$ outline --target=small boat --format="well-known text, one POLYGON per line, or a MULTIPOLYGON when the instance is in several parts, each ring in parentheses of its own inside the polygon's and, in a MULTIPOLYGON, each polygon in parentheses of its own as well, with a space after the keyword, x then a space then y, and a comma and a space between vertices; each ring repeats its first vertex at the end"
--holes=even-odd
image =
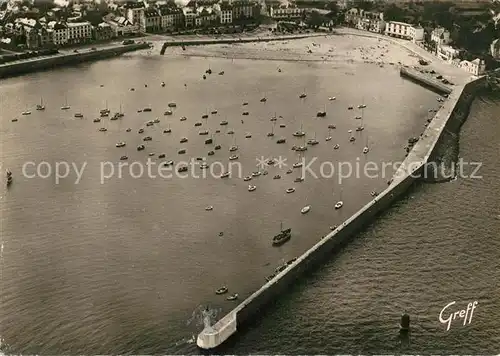
POLYGON ((362 104, 357 106, 359 107, 357 108, 361 109, 366 108, 366 105, 364 104, 362 104))
POLYGON ((248 102, 245 102, 241 105, 246 106, 248 105, 248 102))
POLYGON ((184 138, 181 138, 180 143, 184 143, 188 142, 188 139, 186 137, 182 137, 184 138))
POLYGON ((229 172, 227 172, 223 173, 220 177, 221 178, 227 178, 231 175, 230 174, 229 172))
POLYGON ((170 110, 168 110, 164 112, 165 117, 166 116, 169 116, 173 114, 174 113, 170 110))
POLYGON ((332 138, 333 137, 329 136, 325 138, 325 141, 331 141, 332 138))
POLYGON ((360 120, 363 118, 361 116, 357 116, 353 119, 360 120))
POLYGON ((43 104, 43 98, 40 98, 40 104, 37 104, 36 106, 36 110, 41 111, 45 110, 45 106, 43 104))
POLYGON ((296 149, 297 152, 300 152, 307 151, 307 146, 298 146, 296 149))
POLYGON ((299 98, 303 99, 301 98, 305 98, 308 96, 304 93, 303 93, 299 95, 299 98))
POLYGON ((145 146, 141 144, 142 145, 138 145, 137 147, 137 151, 140 151, 145 149, 145 146))
POLYGON ((311 208, 310 206, 306 206, 302 208, 301 211, 302 214, 305 214, 309 212, 311 208))
POLYGON ((120 148, 121 147, 125 147, 126 145, 126 143, 124 142, 118 142, 116 145, 116 147, 120 148))
POLYGON ((74 116, 76 118, 83 118, 84 117, 83 114, 79 113, 75 113, 74 116))
POLYGON ((12 172, 11 171, 7 169, 6 172, 6 174, 7 178, 12 176, 12 172))
POLYGON ((307 144, 311 145, 315 145, 320 144, 318 143, 320 142, 315 139, 309 139, 307 142, 307 144))
POLYGON ((100 118, 96 118, 92 121, 95 123, 97 123, 101 122, 101 119, 100 118))
POLYGON ((305 132, 301 131, 297 131, 292 134, 295 137, 301 137, 305 136, 305 132))
POLYGON ((214 155, 216 153, 213 151, 209 151, 208 154, 210 156, 214 155))
POLYGON ((326 112, 324 111, 318 111, 316 116, 319 117, 324 117, 326 116, 326 112))
POLYGON ((209 133, 209 131, 207 130, 203 130, 199 132, 199 135, 208 135, 209 133))
POLYGON ((229 150, 230 152, 234 152, 238 150, 238 146, 231 146, 229 150))
POLYGON ((212 211, 213 210, 213 206, 208 206, 204 209, 207 211, 212 211))
POLYGON ((210 69, 207 69, 205 73, 207 74, 211 74, 212 72, 213 71, 209 68, 210 69))
POLYGON ((143 108, 142 111, 145 112, 150 112, 153 110, 149 107, 145 107, 147 108, 143 108))
POLYGON ((375 191, 373 191, 370 193, 372 197, 374 197, 378 196, 378 193, 375 191))
POLYGON ((172 166, 174 164, 173 160, 170 160, 165 162, 164 161, 163 166, 172 166))
POLYGON ((328 124, 328 129, 336 129, 336 126, 331 124, 329 126, 328 124))
POLYGON ((276 275, 275 274, 271 274, 271 275, 266 277, 266 281, 268 282, 272 280, 276 275))
POLYGON ((128 156, 124 155, 125 156, 121 156, 120 159, 121 160, 127 160, 128 158, 128 156))
POLYGON ((209 165, 205 162, 204 162, 200 165, 200 169, 205 169, 209 168, 209 165))
POLYGON ((180 149, 178 152, 178 154, 185 154, 186 153, 186 149, 180 149))
POLYGON ((127 132, 131 132, 131 128, 127 128, 126 131, 127 132))
POLYGON ((210 114, 214 115, 218 113, 218 111, 216 110, 214 110, 210 112, 212 113, 210 114))
POLYGON ((369 148, 367 146, 363 148, 363 154, 367 154, 369 152, 369 148))
POLYGON ((280 124, 280 128, 286 128, 286 124, 280 124))
POLYGON ((157 156, 159 157, 157 158, 162 159, 166 157, 166 154, 163 153, 157 156))
POLYGON ((260 99, 260 102, 266 102, 267 100, 268 99, 264 97, 260 99))
POLYGON ((153 123, 160 123, 160 119, 159 118, 155 118, 153 121, 153 123))
POLYGON ((208 119, 208 114, 203 114, 202 117, 202 119, 208 119))
POLYGON ((248 116, 249 114, 249 112, 243 112, 242 115, 244 116, 248 116))
POLYGON ((295 178, 294 182, 299 183, 299 182, 303 182, 304 180, 304 178, 302 177, 298 177, 296 178, 295 178))
POLYGON ((193 125, 196 127, 202 126, 202 123, 201 122, 197 122, 193 125))
POLYGON ((22 115, 26 115, 25 116, 27 115, 31 115, 31 111, 24 111, 23 110, 22 115))
POLYGON ((168 107, 172 108, 176 108, 177 106, 175 102, 172 102, 168 104, 168 107))
POLYGON ((236 293, 232 295, 227 297, 226 300, 231 301, 237 300, 238 298, 238 294, 236 293))
POLYGON ((264 175, 268 175, 268 171, 264 171, 263 170, 262 175, 266 176, 264 175))
POLYGON ((205 140, 205 144, 212 144, 213 143, 213 139, 211 138, 205 140))
POLYGON ((259 171, 255 171, 257 172, 252 172, 252 177, 256 177, 261 175, 262 173, 259 171))
POLYGON ((217 145, 213 148, 216 150, 220 150, 221 149, 221 145, 217 145))
POLYGON ((234 134, 234 131, 232 130, 230 130, 226 133, 231 135, 234 134))
POLYGON ((364 130, 364 127, 362 126, 360 126, 356 128, 356 131, 359 132, 364 130))
POLYGON ((130 88, 130 91, 135 91, 135 88, 130 88))
POLYGON ((250 138, 253 136, 249 133, 248 132, 245 136, 245 138, 250 138))
POLYGON ((235 160, 239 158, 239 156, 237 155, 231 155, 229 158, 229 160, 235 160))
POLYGON ((171 133, 172 132, 171 128, 168 128, 164 130, 163 133, 171 133))
POLYGON ((268 165, 274 165, 276 162, 276 160, 272 158, 271 158, 267 160, 266 163, 268 165))
POLYGON ((335 149, 339 149, 340 145, 339 147, 339 144, 335 144, 333 148, 335 149))
POLYGON ((205 80, 206 79, 206 75, 203 75, 203 79, 205 80))
POLYGON ((179 167, 177 171, 180 173, 185 172, 189 171, 188 170, 188 167, 186 166, 182 166, 180 167, 179 167))
POLYGON ((278 144, 282 144, 286 143, 286 139, 285 138, 281 138, 277 140, 276 143, 278 144))
POLYGON ((106 128, 102 127, 101 128, 100 127, 98 131, 102 132, 106 132, 108 130, 106 128))
POLYGON ((156 153, 152 153, 152 152, 148 154, 149 157, 153 157, 155 154, 156 153))
POLYGON ((228 125, 228 121, 221 121, 220 124, 222 126, 228 125))
POLYGON ((354 107, 350 106, 349 105, 348 110, 353 110, 353 108, 354 107))
POLYGON ((17 122, 18 120, 19 119, 15 118, 10 121, 12 122, 17 122))
POLYGON ((248 187, 248 191, 250 192, 255 191, 257 187, 253 185, 249 185, 248 187))
POLYGON ((224 75, 224 71, 222 71, 217 74, 219 75, 224 75))
POLYGON ((166 84, 163 82, 161 82, 161 87, 165 87, 166 84))
POLYGON ((275 246, 280 246, 286 242, 290 240, 291 236, 291 228, 285 229, 283 229, 283 226, 281 222, 280 232, 272 238, 272 245, 275 246))
POLYGON ((293 166, 292 164, 293 168, 297 168, 302 167, 303 163, 301 162, 296 162, 298 163, 294 163, 293 166))
POLYGON ((252 176, 245 176, 243 179, 244 181, 248 181, 252 180, 252 176))
POLYGON ((146 123, 146 126, 150 127, 148 126, 153 126, 154 124, 154 122, 153 121, 149 121, 146 123))
POLYGON ((351 136, 349 140, 350 142, 354 142, 355 141, 355 137, 351 136))
POLYGON ((109 116, 109 112, 101 112, 100 115, 100 117, 108 117, 109 116))
POLYGON ((343 201, 340 201, 335 204, 335 209, 339 209, 342 208, 343 204, 343 201))
POLYGON ((278 179, 281 179, 281 176, 279 174, 277 175, 276 175, 272 178, 276 180, 278 179))
POLYGON ((214 132, 216 133, 220 133, 220 130, 218 129, 214 132))
POLYGON ((328 100, 331 101, 337 100, 336 99, 336 97, 329 97, 328 100))
POLYGON ((59 109, 64 110, 69 110, 70 108, 70 106, 66 104, 66 105, 63 106, 59 109))
POLYGON ((286 193, 290 194, 291 193, 295 192, 295 188, 291 187, 291 188, 286 189, 286 193))
POLYGON ((12 184, 13 180, 12 176, 8 176, 7 180, 6 185, 9 186, 12 184))
POLYGON ((291 168, 287 170, 286 173, 286 174, 290 174, 293 173, 293 168, 292 170, 291 168))
POLYGON ((138 130, 139 135, 140 134, 144 133, 144 128, 143 130, 142 128, 138 130))
POLYGON ((187 119, 188 118, 184 116, 180 118, 180 121, 186 121, 187 119))
POLYGON ((147 136, 143 138, 143 141, 151 141, 152 139, 152 137, 151 136, 147 136))

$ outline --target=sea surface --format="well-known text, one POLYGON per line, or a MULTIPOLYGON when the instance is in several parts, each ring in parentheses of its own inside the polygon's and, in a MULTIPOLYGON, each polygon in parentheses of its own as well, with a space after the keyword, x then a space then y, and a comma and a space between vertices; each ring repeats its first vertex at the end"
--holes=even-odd
MULTIPOLYGON (((0 335, 7 352, 30 354, 112 354, 197 353, 193 338, 201 328, 198 310, 207 304, 221 315, 236 305, 213 293, 223 284, 243 299, 257 289, 278 265, 301 253, 372 198, 369 192, 383 190, 394 169, 366 177, 362 169, 369 161, 378 166, 403 160, 407 138, 421 134, 430 109, 437 108, 436 95, 400 77, 396 68, 354 64, 303 63, 170 57, 136 53, 118 58, 0 81, 1 170, 12 170, 14 182, 8 189, 2 176, 0 215, 1 220, 0 335), (228 165, 231 145, 239 146, 229 180, 203 175, 197 166, 187 178, 158 176, 159 153, 176 162, 201 157, 228 165), (50 163, 52 170, 66 162, 72 167, 68 176, 57 181, 53 170, 47 178, 32 177, 41 161, 50 163), (260 158, 282 158, 284 165, 261 168, 269 172, 246 183, 242 177, 260 169, 256 166, 260 158), (290 148, 305 142, 291 135, 302 127, 307 139, 315 138, 320 142, 300 157, 290 148), (314 162, 303 183, 293 183, 302 172, 286 173, 292 163, 302 159, 314 162), (292 240, 279 248, 271 248, 271 240, 282 225, 293 229, 292 240), (121 120, 92 122, 104 107, 126 113, 121 120), (343 163, 355 172, 342 180, 328 169, 343 163), (152 152, 152 174, 140 173, 139 167, 145 165, 152 152), (171 101, 177 104, 171 116, 163 115, 171 101), (216 143, 223 147, 212 156, 206 156, 216 143), (157 116, 161 122, 150 127, 144 125, 157 116), (342 210, 332 208, 339 199, 345 201, 342 210), (33 110, 42 99, 46 111, 33 110), (311 204, 311 212, 301 215, 300 209, 311 204), (316 118, 316 111, 326 110, 326 118, 316 118), (205 80, 201 77, 209 67, 214 72, 205 80), (119 162, 135 163, 133 172, 119 162), (143 107, 152 107, 151 113, 137 113, 143 107), (210 136, 199 136, 199 130, 210 130, 210 136), (287 138, 284 145, 275 144, 279 137, 287 138), (120 140, 127 143, 122 149, 114 146, 120 140), (361 124, 366 128, 361 133, 353 130, 361 124), (297 190, 290 195, 284 191, 291 186, 297 190), (145 151, 136 151, 138 144, 145 144, 145 151), (367 155, 361 154, 364 146, 371 148, 367 155), (151 136, 153 141, 143 142, 143 136, 151 136), (211 136, 215 144, 203 144, 211 136), (274 128, 271 116, 279 117, 274 128), (249 183, 258 187, 249 193, 249 183), (81 178, 73 171, 83 169, 81 178), (71 110, 59 110, 66 103, 71 110), (186 155, 176 153, 186 147, 186 155)), ((500 268, 498 150, 498 98, 477 99, 460 138, 461 157, 482 162, 483 179, 458 179, 447 184, 420 185, 324 267, 300 283, 228 346, 227 353, 293 353, 394 352, 403 347, 412 352, 491 352, 500 344, 497 333, 500 310, 498 272, 500 268), (470 326, 453 325, 449 332, 438 320, 439 310, 455 299, 459 308, 476 299, 479 303, 470 326), (404 309, 413 317, 410 341, 398 339, 397 324, 404 309)))

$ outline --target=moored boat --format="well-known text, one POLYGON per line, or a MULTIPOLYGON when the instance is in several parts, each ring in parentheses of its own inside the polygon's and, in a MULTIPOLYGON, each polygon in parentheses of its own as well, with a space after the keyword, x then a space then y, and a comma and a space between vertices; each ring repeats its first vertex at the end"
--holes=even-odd
POLYGON ((310 211, 311 207, 312 206, 307 205, 309 206, 306 206, 301 209, 301 213, 304 214, 308 213, 310 211))
POLYGON ((281 222, 280 232, 272 238, 272 245, 275 246, 279 246, 290 240, 291 236, 291 228, 285 229, 284 231, 283 226, 281 222))

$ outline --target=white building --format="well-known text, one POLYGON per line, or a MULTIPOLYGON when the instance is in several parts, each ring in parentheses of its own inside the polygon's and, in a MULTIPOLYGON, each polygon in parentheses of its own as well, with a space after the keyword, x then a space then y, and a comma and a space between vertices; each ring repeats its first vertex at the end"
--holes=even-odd
POLYGON ((385 30, 385 34, 389 36, 401 38, 413 41, 414 42, 419 42, 423 40, 424 36, 424 29, 419 26, 415 26, 405 23, 393 21, 386 22, 385 30))
POLYGON ((190 27, 194 27, 195 23, 195 20, 197 16, 193 9, 186 7, 185 6, 182 10, 184 15, 185 26, 188 28, 190 27))
POLYGON ((269 12, 269 16, 274 19, 297 19, 301 18, 305 11, 305 10, 300 8, 294 7, 285 7, 282 6, 278 7, 270 7, 269 12))
POLYGON ((68 43, 79 43, 91 40, 92 38, 92 26, 90 22, 86 21, 84 22, 80 22, 68 23, 66 24, 68 31, 68 43))
POLYGON ((450 32, 443 28, 435 28, 431 33, 431 41, 435 42, 436 43, 436 47, 438 47, 442 45, 446 45, 450 43, 451 39, 450 38, 450 32))
POLYGON ((362 9, 352 8, 346 12, 345 17, 345 22, 346 22, 358 29, 378 33, 382 33, 385 29, 385 25, 383 13, 377 12, 370 12, 362 9))
POLYGON ((233 21, 233 8, 230 4, 226 3, 222 3, 220 4, 215 4, 213 8, 219 17, 221 25, 222 24, 231 24, 233 21))
POLYGON ((64 45, 68 43, 68 29, 66 25, 62 23, 57 23, 56 21, 52 21, 48 23, 49 34, 50 32, 52 35, 52 42, 57 46, 64 45))
POLYGON ((452 47, 448 45, 443 45, 438 47, 437 48, 436 55, 441 59, 445 61, 450 62, 454 59, 459 57, 461 51, 452 47))
POLYGON ((472 61, 468 61, 464 60, 460 62, 460 68, 464 69, 466 71, 475 76, 479 76, 483 74, 484 74, 486 68, 484 60, 479 60, 481 59, 477 58, 476 59, 472 61))

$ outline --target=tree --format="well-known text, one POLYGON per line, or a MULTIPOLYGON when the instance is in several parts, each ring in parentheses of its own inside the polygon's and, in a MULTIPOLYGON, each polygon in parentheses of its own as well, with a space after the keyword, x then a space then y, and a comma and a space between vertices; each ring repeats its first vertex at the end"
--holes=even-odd
POLYGON ((387 21, 403 21, 405 16, 405 11, 396 5, 394 4, 390 4, 384 11, 384 19, 387 21))
POLYGON ((309 26, 313 28, 317 28, 322 25, 326 22, 329 21, 325 18, 326 17, 322 15, 317 11, 312 11, 306 22, 309 26))

